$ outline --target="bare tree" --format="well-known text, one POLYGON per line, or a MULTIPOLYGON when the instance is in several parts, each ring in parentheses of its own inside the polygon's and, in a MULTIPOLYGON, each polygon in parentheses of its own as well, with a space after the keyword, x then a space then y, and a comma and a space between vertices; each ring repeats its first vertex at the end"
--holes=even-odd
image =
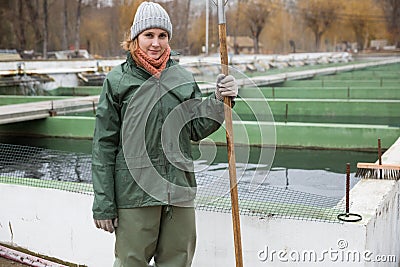
POLYGON ((47 0, 43 0, 43 52, 42 52, 44 60, 45 59, 47 59, 48 38, 48 4, 47 0))
POLYGON ((393 40, 392 40, 396 47, 400 47, 400 0, 377 0, 382 6, 383 9, 386 16, 388 30, 391 35, 393 40))
POLYGON ((77 11, 76 16, 75 33, 75 51, 77 57, 79 55, 80 43, 80 32, 81 16, 81 12, 82 0, 78 0, 77 11))
POLYGON ((368 34, 366 22, 362 17, 356 15, 352 17, 349 23, 354 32, 359 49, 362 50, 364 49, 364 43, 365 38, 368 34))
MULTIPOLYGON (((296 44, 296 50, 301 51, 321 50, 323 37, 335 44, 337 40, 356 41, 361 49, 372 39, 390 37, 390 41, 400 47, 400 4, 400 0, 337 0, 333 1, 321 0, 229 0, 227 6, 227 33, 232 36, 249 36, 253 39, 255 52, 260 53, 258 43, 263 43, 264 48, 276 53, 285 52, 290 39, 296 44)), ((95 56, 112 56, 123 55, 119 45, 125 32, 129 31, 137 6, 145 0, 113 0, 113 6, 102 5, 102 0, 0 0, 0 16, 2 20, 0 27, 0 47, 24 50, 48 51, 61 49, 66 50, 72 42, 77 51, 84 44, 95 56), (47 12, 45 6, 49 6, 47 12)), ((172 21, 174 33, 170 46, 185 54, 199 54, 206 35, 204 27, 205 15, 204 1, 180 0, 152 0, 163 5, 169 13, 172 21)), ((209 35, 210 52, 216 52, 218 39, 216 8, 211 8, 209 35)))
POLYGON ((62 10, 63 16, 63 27, 62 44, 62 48, 63 50, 67 50, 68 48, 68 9, 67 0, 63 0, 63 12, 62 10))
POLYGON ((190 12, 191 0, 187 0, 186 11, 187 9, 186 15, 184 19, 184 30, 186 39, 185 37, 184 40, 184 44, 183 44, 185 48, 188 48, 188 41, 187 37, 188 29, 190 23, 189 22, 189 16, 190 12))
POLYGON ((306 3, 304 0, 298 4, 302 5, 301 6, 301 16, 304 21, 306 26, 312 31, 315 37, 315 48, 319 52, 321 43, 322 37, 331 26, 337 21, 338 17, 338 12, 340 9, 339 3, 335 1, 315 0, 306 0, 306 3))
POLYGON ((173 25, 173 31, 177 34, 173 34, 172 45, 174 47, 181 52, 188 53, 188 43, 189 43, 187 38, 188 34, 188 28, 190 25, 189 19, 190 12, 191 0, 175 0, 165 3, 161 3, 165 8, 169 14, 173 25))
POLYGON ((249 28, 254 45, 254 53, 257 54, 259 53, 259 39, 260 35, 266 24, 272 11, 271 2, 264 0, 253 0, 245 3, 243 9, 246 15, 246 22, 249 28))
POLYGON ((376 36, 377 32, 382 32, 381 30, 384 25, 382 20, 383 16, 383 12, 381 8, 377 4, 374 0, 364 0, 361 2, 357 0, 346 0, 345 11, 342 16, 345 21, 344 26, 349 26, 350 29, 352 29, 359 50, 363 50, 368 44, 369 38, 376 36))
POLYGON ((234 23, 233 38, 234 54, 239 54, 239 47, 237 43, 237 39, 241 15, 240 17, 241 11, 241 2, 244 0, 238 0, 237 3, 236 9, 235 11, 233 23, 234 23))
POLYGON ((23 1, 26 5, 27 9, 27 13, 29 14, 30 22, 31 25, 35 35, 35 45, 41 44, 43 42, 43 38, 41 30, 41 29, 42 28, 37 26, 41 24, 40 20, 39 11, 39 5, 38 1, 23 1))
POLYGON ((17 36, 18 36, 20 48, 21 50, 25 50, 26 48, 26 39, 25 22, 24 17, 25 19, 24 8, 22 2, 22 0, 18 0, 17 2, 18 10, 18 18, 19 16, 18 25, 17 36))

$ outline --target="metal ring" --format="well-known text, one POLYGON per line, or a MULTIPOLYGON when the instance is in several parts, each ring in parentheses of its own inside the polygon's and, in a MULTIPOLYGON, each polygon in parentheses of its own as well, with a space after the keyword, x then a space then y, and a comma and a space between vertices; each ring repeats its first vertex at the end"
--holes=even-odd
POLYGON ((361 220, 362 220, 362 216, 358 214, 350 213, 342 213, 344 214, 339 214, 337 217, 339 220, 347 222, 357 222, 361 220), (351 218, 352 217, 354 218, 351 218))

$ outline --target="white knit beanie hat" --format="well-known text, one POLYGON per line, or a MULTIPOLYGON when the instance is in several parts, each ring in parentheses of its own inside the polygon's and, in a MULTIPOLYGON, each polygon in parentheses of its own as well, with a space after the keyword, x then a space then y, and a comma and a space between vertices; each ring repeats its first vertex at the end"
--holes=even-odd
POLYGON ((159 28, 167 31, 169 39, 173 38, 172 37, 172 25, 168 14, 162 6, 157 3, 149 2, 144 2, 140 4, 136 12, 133 23, 131 29, 131 39, 135 38, 142 32, 148 29, 153 28, 159 28))

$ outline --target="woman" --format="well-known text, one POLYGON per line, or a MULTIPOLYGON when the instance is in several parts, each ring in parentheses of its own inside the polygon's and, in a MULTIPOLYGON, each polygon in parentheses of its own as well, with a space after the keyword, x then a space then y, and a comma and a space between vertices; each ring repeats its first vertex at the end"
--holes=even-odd
POLYGON ((190 266, 193 258, 196 240, 194 201, 196 190, 196 185, 191 156, 191 141, 199 141, 218 129, 223 121, 223 96, 237 96, 237 86, 234 78, 230 76, 218 75, 215 93, 203 100, 199 89, 191 74, 169 57, 172 53, 169 46, 169 41, 172 36, 172 25, 166 11, 158 4, 150 2, 143 2, 136 12, 129 39, 122 44, 127 53, 127 61, 112 69, 105 79, 96 115, 96 122, 93 145, 92 167, 94 195, 93 216, 96 227, 112 233, 115 229, 116 237, 114 266, 135 267, 147 266, 153 257, 156 266, 190 266))

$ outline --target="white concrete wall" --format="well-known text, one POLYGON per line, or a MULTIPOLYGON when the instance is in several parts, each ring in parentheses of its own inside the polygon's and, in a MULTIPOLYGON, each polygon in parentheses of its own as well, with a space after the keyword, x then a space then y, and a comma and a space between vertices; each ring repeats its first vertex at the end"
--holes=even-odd
MULTIPOLYGON (((322 266, 400 266, 400 215, 399 182, 386 180, 362 180, 351 191, 351 203, 350 212, 360 214, 363 218, 361 222, 340 224, 294 220, 241 216, 242 241, 244 266, 290 266, 294 264, 298 266, 308 266, 315 264, 322 266), (386 257, 386 261, 396 259, 396 262, 373 262, 386 257)), ((194 266, 235 266, 235 258, 233 244, 231 215, 206 212, 198 212, 198 232, 200 241, 196 253, 194 266)))
MULTIPOLYGON (((369 222, 368 222, 366 235, 367 237, 366 244, 366 248, 378 254, 384 255, 390 252, 390 254, 397 256, 397 265, 392 266, 400 266, 400 193, 399 182, 397 182, 393 185, 390 183, 394 181, 380 181, 383 182, 387 182, 387 187, 397 188, 397 190, 386 191, 386 194, 383 198, 378 208, 375 212, 376 216, 373 216, 369 222)), ((368 181, 367 183, 373 183, 375 181, 368 181)), ((371 187, 367 184, 366 187, 371 187)))
POLYGON ((112 266, 114 246, 114 235, 98 230, 93 223, 91 211, 91 207, 93 196, 56 190, 15 185, 0 184, 0 243, 10 244, 24 248, 34 252, 67 261, 95 267, 112 266))
MULTIPOLYGON (((399 266, 400 256, 400 213, 399 182, 387 180, 363 180, 351 190, 351 212, 362 214, 363 220, 356 223, 328 223, 272 218, 241 216, 241 227, 244 267, 268 266, 287 266, 295 261, 300 256, 299 266, 309 266, 313 263, 323 266, 399 266), (397 263, 370 264, 363 259, 371 260, 376 256, 393 255, 397 257, 397 263)), ((76 263, 97 267, 112 267, 114 236, 94 228, 91 216, 92 196, 55 190, 14 185, 0 184, 0 242, 22 247, 38 253, 76 263)), ((193 267, 235 266, 235 262, 231 214, 197 211, 198 242, 193 267)))
MULTIPOLYGON (((241 216, 243 258, 244 266, 249 266, 253 267, 262 266, 290 266, 295 263, 299 266, 309 266, 314 262, 318 263, 322 266, 329 266, 334 265, 336 260, 335 255, 324 254, 324 250, 330 253, 334 253, 341 250, 337 246, 338 240, 345 240, 351 244, 352 249, 360 250, 365 242, 365 235, 363 235, 363 229, 354 225, 342 225, 329 223, 309 222, 296 220, 274 219, 262 219, 255 217, 241 216), (304 261, 304 255, 308 255, 304 261), (311 260, 307 257, 312 256, 311 260), (329 260, 332 256, 332 262, 329 260)), ((194 266, 235 266, 235 258, 233 244, 231 220, 229 214, 219 214, 217 215, 200 213, 198 229, 201 241, 195 256, 194 266), (203 244, 207 242, 207 247, 203 244)))

